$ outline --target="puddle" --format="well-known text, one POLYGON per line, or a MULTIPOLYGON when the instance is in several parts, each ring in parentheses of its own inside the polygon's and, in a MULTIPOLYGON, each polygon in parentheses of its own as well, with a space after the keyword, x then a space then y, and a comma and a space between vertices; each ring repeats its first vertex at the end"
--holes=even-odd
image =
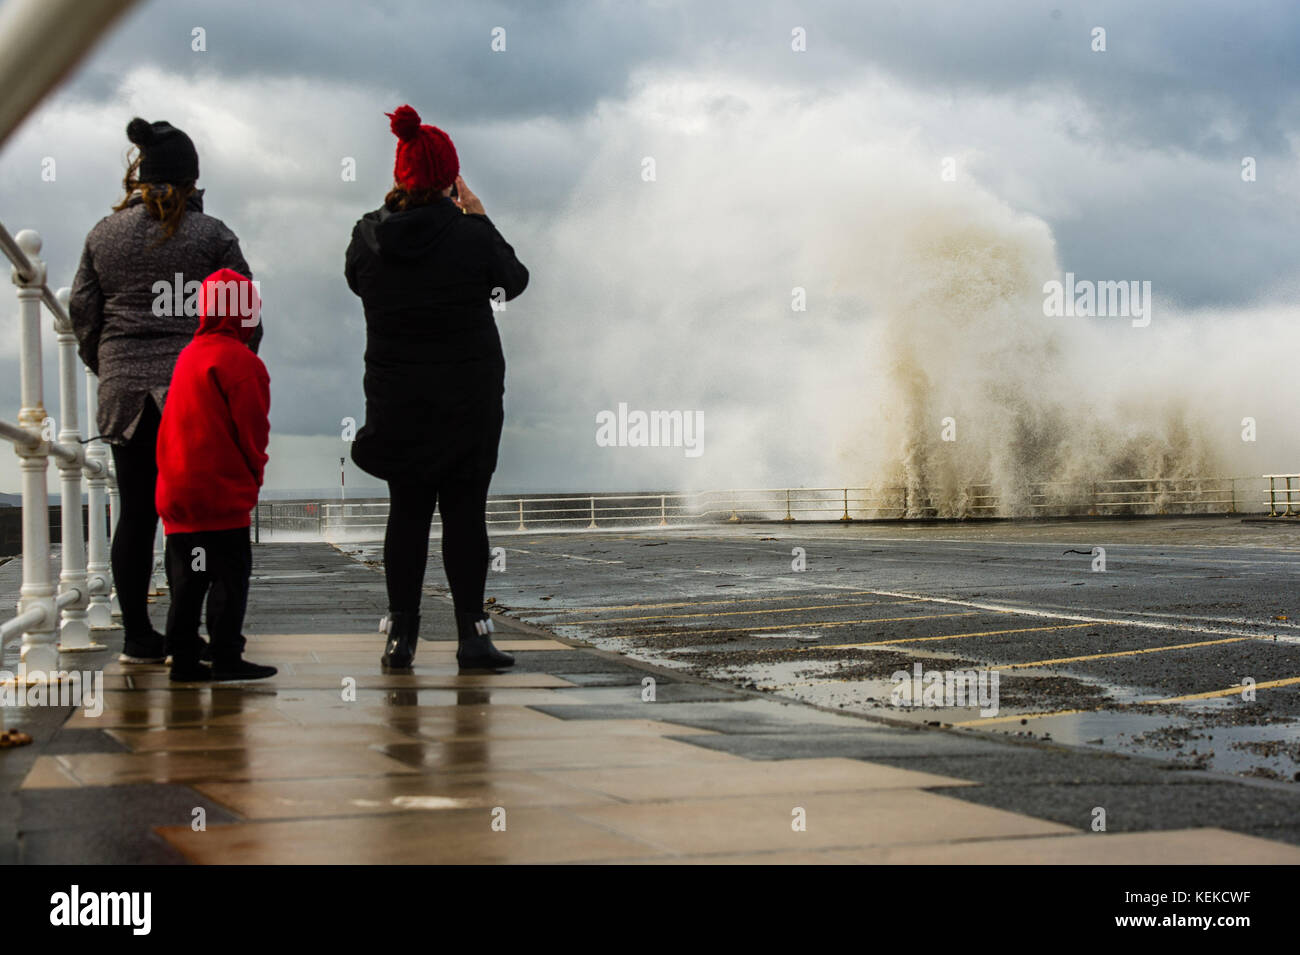
POLYGON ((1300 721, 1289 720, 1260 724, 1230 725, 1221 721, 1222 707, 1214 708, 1220 712, 1189 712, 1185 715, 1107 710, 1034 719, 1023 725, 1018 722, 990 725, 986 731, 1029 735, 1040 739, 1128 754, 1156 757, 1193 768, 1295 782, 1300 771, 1300 721))

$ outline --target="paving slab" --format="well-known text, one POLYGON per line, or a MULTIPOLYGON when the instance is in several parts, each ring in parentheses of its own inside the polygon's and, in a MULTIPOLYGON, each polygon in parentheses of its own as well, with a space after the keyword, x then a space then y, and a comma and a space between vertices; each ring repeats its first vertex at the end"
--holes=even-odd
POLYGON ((570 810, 579 818, 682 855, 696 853, 886 845, 898 843, 946 843, 964 838, 1063 834, 1073 831, 1068 827, 1011 812, 985 809, 922 790, 882 790, 818 793, 792 793, 700 799, 685 799, 617 806, 581 807, 570 810), (794 828, 801 817, 805 828, 794 828))
POLYGON ((967 781, 878 765, 856 760, 830 758, 826 759, 798 759, 781 762, 751 762, 694 768, 677 772, 666 772, 661 768, 603 768, 587 770, 540 770, 536 775, 630 802, 659 801, 705 797, 787 794, 792 795, 882 789, 925 789, 971 785, 967 781))
MULTIPOLYGON (((1160 763, 1029 740, 919 726, 907 727, 812 706, 584 646, 501 616, 497 642, 518 655, 519 665, 508 674, 459 675, 450 639, 422 641, 413 673, 384 673, 377 660, 383 641, 366 619, 384 602, 382 576, 321 544, 258 547, 259 575, 250 616, 250 657, 282 667, 272 681, 220 686, 171 685, 163 667, 124 666, 101 654, 106 686, 100 714, 79 710, 33 715, 38 743, 16 757, 0 756, 13 819, 0 828, 0 859, 12 861, 259 863, 709 862, 972 863, 1295 861, 1296 800, 1284 786, 1239 784, 1205 773, 1170 770, 1160 763), (1091 810, 1106 807, 1109 832, 1090 832, 1091 810), (347 600, 332 606, 327 596, 346 581, 347 600), (205 828, 191 825, 194 810, 203 809, 205 828)), ((430 595, 424 612, 432 635, 453 632, 450 602, 430 595)))
POLYGON ((575 817, 565 811, 548 808, 521 808, 501 814, 484 807, 395 813, 388 812, 353 817, 239 824, 213 827, 199 834, 186 827, 162 827, 157 832, 191 862, 230 864, 486 864, 558 862, 596 862, 663 854, 664 850, 575 817), (492 828, 503 821, 505 829, 492 828))

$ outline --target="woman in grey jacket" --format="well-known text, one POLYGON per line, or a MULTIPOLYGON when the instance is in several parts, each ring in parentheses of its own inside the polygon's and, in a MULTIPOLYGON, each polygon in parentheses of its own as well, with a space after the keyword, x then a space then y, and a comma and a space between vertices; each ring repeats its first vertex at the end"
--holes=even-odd
MULTIPOLYGON (((125 633, 122 663, 161 663, 166 654, 163 636, 152 627, 146 607, 158 518, 154 499, 157 474, 155 450, 161 411, 179 352, 191 341, 198 324, 198 290, 204 277, 224 267, 252 277, 235 235, 222 221, 202 213, 202 192, 194 187, 199 174, 198 155, 188 135, 168 123, 132 119, 126 136, 138 149, 124 176, 125 198, 89 232, 72 291, 70 315, 82 359, 99 377, 98 432, 111 445, 122 507, 110 554, 125 633)), ((255 350, 263 332, 259 323, 250 344, 255 350)))

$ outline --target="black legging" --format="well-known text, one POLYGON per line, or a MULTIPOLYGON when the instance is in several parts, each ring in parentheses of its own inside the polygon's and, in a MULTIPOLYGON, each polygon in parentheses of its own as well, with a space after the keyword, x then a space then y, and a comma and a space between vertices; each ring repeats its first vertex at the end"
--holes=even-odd
POLYGON ((418 612, 427 562, 429 539, 433 513, 436 505, 442 518, 442 552, 445 570, 457 614, 482 612, 490 554, 485 515, 490 476, 479 480, 446 481, 441 486, 389 481, 390 507, 384 542, 384 561, 390 611, 418 612))
POLYGON ((158 520, 155 502, 155 492, 158 474, 156 451, 160 414, 153 400, 148 398, 134 433, 126 444, 112 446, 119 496, 119 515, 111 546, 111 566, 127 641, 151 640, 153 634, 147 604, 154 564, 154 546, 158 520))

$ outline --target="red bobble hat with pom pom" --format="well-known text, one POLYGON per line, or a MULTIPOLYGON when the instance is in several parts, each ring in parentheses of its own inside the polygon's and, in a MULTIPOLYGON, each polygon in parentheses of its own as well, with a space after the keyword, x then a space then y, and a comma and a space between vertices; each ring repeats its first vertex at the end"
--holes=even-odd
POLYGON ((459 162, 455 148, 449 136, 439 128, 421 123, 418 113, 410 105, 402 105, 393 112, 385 114, 390 118, 391 131, 399 138, 394 167, 394 179, 397 184, 408 191, 441 190, 453 184, 459 173, 459 162))

